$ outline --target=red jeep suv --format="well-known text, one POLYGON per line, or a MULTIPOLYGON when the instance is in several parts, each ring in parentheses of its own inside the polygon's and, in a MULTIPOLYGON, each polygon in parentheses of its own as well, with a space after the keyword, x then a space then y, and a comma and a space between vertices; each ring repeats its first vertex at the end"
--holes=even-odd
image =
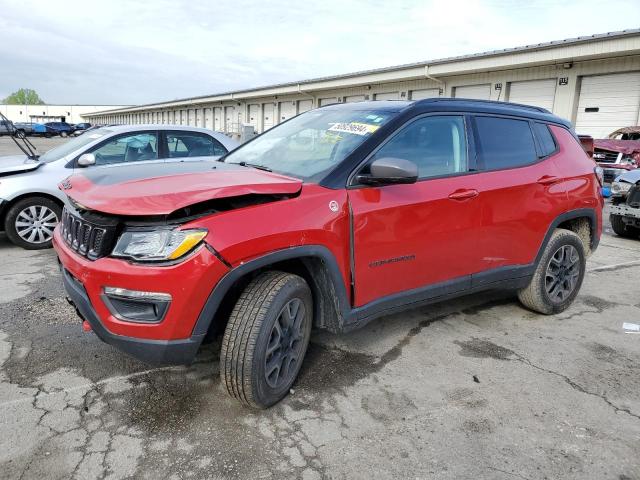
POLYGON ((584 277, 586 256, 597 247, 601 233, 601 171, 583 150, 569 123, 539 108, 513 104, 459 99, 431 99, 415 102, 391 101, 332 105, 309 111, 273 128, 217 161, 169 163, 151 173, 148 166, 117 166, 108 171, 87 169, 60 184, 70 198, 54 237, 67 294, 86 323, 104 341, 144 361, 159 363, 190 363, 204 339, 224 330, 220 360, 221 378, 228 393, 247 405, 267 408, 285 396, 299 372, 313 327, 339 333, 360 327, 376 317, 478 291, 501 288, 514 290, 525 307, 544 314, 560 313, 574 301, 584 277))

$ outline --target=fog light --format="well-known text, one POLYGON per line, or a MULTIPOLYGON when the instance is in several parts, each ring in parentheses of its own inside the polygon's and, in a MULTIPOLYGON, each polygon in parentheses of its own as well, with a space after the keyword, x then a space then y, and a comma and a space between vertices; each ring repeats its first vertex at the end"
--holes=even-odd
POLYGON ((168 309, 172 298, 170 294, 165 293, 130 290, 122 288, 112 287, 104 287, 104 292, 102 296, 103 301, 113 316, 123 321, 139 323, 158 323, 162 321, 168 309))

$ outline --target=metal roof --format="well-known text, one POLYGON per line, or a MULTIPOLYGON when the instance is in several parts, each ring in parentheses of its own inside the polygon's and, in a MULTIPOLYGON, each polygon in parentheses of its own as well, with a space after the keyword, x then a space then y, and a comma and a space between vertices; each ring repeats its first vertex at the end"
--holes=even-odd
POLYGON ((167 104, 194 101, 214 97, 254 92, 261 90, 300 86, 317 82, 332 81, 366 75, 391 72, 410 68, 423 67, 473 59, 506 55, 518 52, 535 51, 576 44, 595 42, 601 40, 640 35, 640 28, 638 28, 577 37, 515 47, 488 51, 477 53, 430 60, 379 68, 329 76, 312 78, 304 80, 267 85, 198 96, 189 97, 132 106, 120 109, 97 112, 93 112, 89 115, 100 113, 108 113, 125 111, 130 108, 161 107, 167 104))

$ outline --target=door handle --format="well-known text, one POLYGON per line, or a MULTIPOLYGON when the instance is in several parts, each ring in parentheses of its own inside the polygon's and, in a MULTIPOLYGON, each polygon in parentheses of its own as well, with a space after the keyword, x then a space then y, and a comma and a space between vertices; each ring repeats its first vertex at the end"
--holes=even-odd
POLYGON ((479 192, 474 189, 460 189, 462 190, 457 190, 450 194, 447 198, 454 200, 463 200, 473 198, 478 196, 479 192))
POLYGON ((537 183, 543 185, 551 185, 560 181, 559 177, 549 175, 545 175, 543 176, 537 180, 537 183))

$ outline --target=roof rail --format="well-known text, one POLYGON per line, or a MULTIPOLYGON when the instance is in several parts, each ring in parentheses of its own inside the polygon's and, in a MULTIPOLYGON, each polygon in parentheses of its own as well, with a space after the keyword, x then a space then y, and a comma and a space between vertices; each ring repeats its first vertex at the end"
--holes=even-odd
POLYGON ((544 108, 535 106, 516 103, 500 101, 476 99, 467 98, 441 97, 437 97, 435 98, 430 98, 419 100, 416 103, 427 103, 444 101, 449 102, 464 102, 488 104, 499 106, 513 107, 549 114, 553 113, 544 108))

